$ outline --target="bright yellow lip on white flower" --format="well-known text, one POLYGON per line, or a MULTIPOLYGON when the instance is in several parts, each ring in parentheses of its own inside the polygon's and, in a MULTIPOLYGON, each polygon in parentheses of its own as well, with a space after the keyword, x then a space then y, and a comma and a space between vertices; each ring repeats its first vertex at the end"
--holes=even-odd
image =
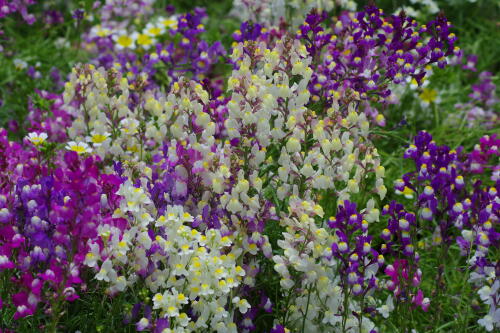
POLYGON ((135 47, 134 42, 135 42, 133 37, 129 35, 126 31, 123 31, 113 36, 113 39, 116 43, 117 48, 119 49, 123 49, 128 48, 132 49, 135 47))
POLYGON ((93 143, 94 146, 100 146, 110 135, 110 134, 106 132, 101 134, 102 133, 97 133, 93 132, 91 135, 91 137, 87 137, 87 141, 93 143))
POLYGON ((155 37, 161 35, 164 31, 164 30, 163 26, 157 26, 150 23, 151 24, 146 25, 146 27, 144 31, 144 33, 150 36, 155 37))
POLYGON ((103 38, 101 37, 106 37, 110 35, 111 34, 111 30, 106 28, 101 27, 103 26, 98 25, 96 28, 96 34, 97 36, 103 38))
POLYGON ((97 34, 98 37, 106 37, 110 34, 110 30, 106 29, 101 29, 103 30, 98 30, 96 34, 97 34))
POLYGON ((162 32, 161 29, 162 28, 157 27, 153 27, 149 29, 148 28, 147 33, 153 36, 157 36, 158 35, 162 32))
POLYGON ((437 90, 432 89, 424 88, 422 92, 419 96, 421 100, 427 103, 434 103, 432 102, 436 101, 438 93, 437 90))
POLYGON ((123 47, 130 47, 132 45, 133 41, 129 36, 124 35, 117 37, 117 43, 123 47))
POLYGON ((92 151, 91 149, 86 143, 82 142, 78 142, 71 141, 66 145, 66 149, 72 151, 74 151, 80 155, 85 153, 89 153, 92 151))
POLYGON ((92 142, 95 143, 101 143, 108 137, 105 135, 100 134, 96 134, 92 136, 92 142))
POLYGON ((148 47, 154 43, 154 41, 149 35, 145 34, 138 34, 137 37, 137 44, 144 47, 148 47))
POLYGON ((167 28, 170 29, 177 29, 177 18, 173 17, 172 17, 165 19, 161 20, 161 24, 167 28))
POLYGON ((48 137, 46 133, 43 132, 39 133, 33 132, 28 134, 27 138, 30 142, 36 146, 38 146, 44 143, 48 137))

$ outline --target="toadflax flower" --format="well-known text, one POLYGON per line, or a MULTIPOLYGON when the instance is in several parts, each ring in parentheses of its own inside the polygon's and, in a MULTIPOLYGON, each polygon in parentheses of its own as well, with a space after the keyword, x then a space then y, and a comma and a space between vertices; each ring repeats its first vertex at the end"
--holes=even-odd
POLYGON ((79 155, 92 152, 92 150, 88 145, 88 144, 84 142, 80 142, 70 141, 66 146, 66 148, 67 150, 76 152, 79 155))
POLYGON ((48 137, 47 133, 41 132, 42 133, 31 132, 33 133, 29 133, 27 137, 26 137, 30 142, 36 146, 42 145, 46 140, 48 137))

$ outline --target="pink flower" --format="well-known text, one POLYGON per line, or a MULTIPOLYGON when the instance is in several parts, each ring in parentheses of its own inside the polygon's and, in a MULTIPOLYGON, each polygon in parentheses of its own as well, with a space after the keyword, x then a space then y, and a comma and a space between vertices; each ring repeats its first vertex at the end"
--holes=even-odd
POLYGON ((427 312, 430 305, 430 301, 429 298, 425 298, 421 289, 419 289, 416 296, 413 296, 412 301, 412 303, 416 305, 417 307, 421 307, 424 312, 427 312))

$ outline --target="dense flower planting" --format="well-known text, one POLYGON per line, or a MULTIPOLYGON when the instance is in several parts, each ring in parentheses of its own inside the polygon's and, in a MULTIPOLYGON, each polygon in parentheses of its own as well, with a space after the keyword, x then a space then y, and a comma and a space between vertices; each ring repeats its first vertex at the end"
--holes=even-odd
MULTIPOLYGON (((225 36, 220 41, 209 36, 217 20, 200 7, 186 12, 154 0, 110 0, 76 4, 65 12, 59 5, 20 1, 0 1, 0 20, 25 28, 39 24, 55 30, 66 26, 68 33, 55 41, 59 49, 86 52, 83 60, 71 64, 71 68, 48 68, 22 56, 6 30, 2 30, 1 52, 32 81, 33 93, 25 97, 26 111, 21 118, 11 113, 0 132, 0 332, 56 331, 239 332, 436 332, 452 328, 475 331, 500 331, 500 143, 495 74, 475 68, 481 56, 460 49, 460 36, 434 1, 413 1, 392 15, 373 4, 358 7, 354 1, 235 1, 228 15, 236 30, 221 28, 225 36), (442 94, 454 110, 439 118, 441 94, 432 83, 445 70, 464 71, 474 79, 460 99, 442 94), (451 143, 437 131, 426 131, 416 125, 421 115, 458 131, 465 129, 479 133, 468 142, 451 143), (101 318, 113 313, 108 321, 77 324, 84 312, 101 318), (410 98, 416 110, 399 110, 398 105, 410 98)), ((15 95, 14 84, 4 89, 15 95)))

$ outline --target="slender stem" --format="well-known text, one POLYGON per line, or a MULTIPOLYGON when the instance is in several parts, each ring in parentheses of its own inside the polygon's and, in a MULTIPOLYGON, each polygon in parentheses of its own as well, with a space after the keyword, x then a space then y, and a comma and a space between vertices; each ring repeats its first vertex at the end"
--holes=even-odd
POLYGON ((310 298, 311 294, 312 284, 310 284, 310 285, 307 290, 308 290, 308 295, 306 307, 305 313, 303 314, 302 327, 301 332, 304 333, 306 319, 310 302, 310 298))
POLYGON ((359 332, 362 332, 363 314, 363 311, 365 295, 363 292, 363 294, 360 305, 359 322, 359 332))
POLYGON ((348 314, 348 308, 349 292, 349 288, 347 282, 347 278, 346 274, 344 274, 343 281, 343 293, 344 297, 343 304, 342 323, 342 332, 346 332, 346 325, 348 314))
POLYGON ((438 127, 440 122, 439 114, 438 109, 435 103, 432 103, 432 107, 434 112, 435 122, 435 126, 438 127))
MULTIPOLYGON (((436 293, 437 291, 436 298, 439 303, 437 304, 442 304, 440 301, 441 296, 444 291, 446 284, 441 283, 442 278, 443 280, 443 276, 445 273, 445 264, 444 264, 448 258, 447 259, 448 248, 447 244, 443 240, 443 244, 441 247, 441 253, 439 258, 439 262, 443 263, 438 266, 438 272, 436 280, 436 293)), ((439 306, 438 305, 436 317, 437 315, 436 323, 439 323, 441 319, 441 306, 439 306)), ((436 331, 437 327, 436 325, 434 331, 436 331)))
MULTIPOLYGON (((474 235, 475 236, 471 237, 471 241, 469 246, 467 259, 466 264, 466 271, 465 271, 463 280, 461 284, 462 288, 461 287, 460 307, 462 304, 465 292, 464 291, 464 287, 467 283, 467 279, 469 275, 470 267, 469 263, 472 251, 472 248, 474 240, 476 236, 474 235)), ((465 316, 463 318, 463 322, 462 329, 464 333, 468 332, 467 331, 467 321, 469 313, 470 306, 466 306, 465 312, 465 316)))

